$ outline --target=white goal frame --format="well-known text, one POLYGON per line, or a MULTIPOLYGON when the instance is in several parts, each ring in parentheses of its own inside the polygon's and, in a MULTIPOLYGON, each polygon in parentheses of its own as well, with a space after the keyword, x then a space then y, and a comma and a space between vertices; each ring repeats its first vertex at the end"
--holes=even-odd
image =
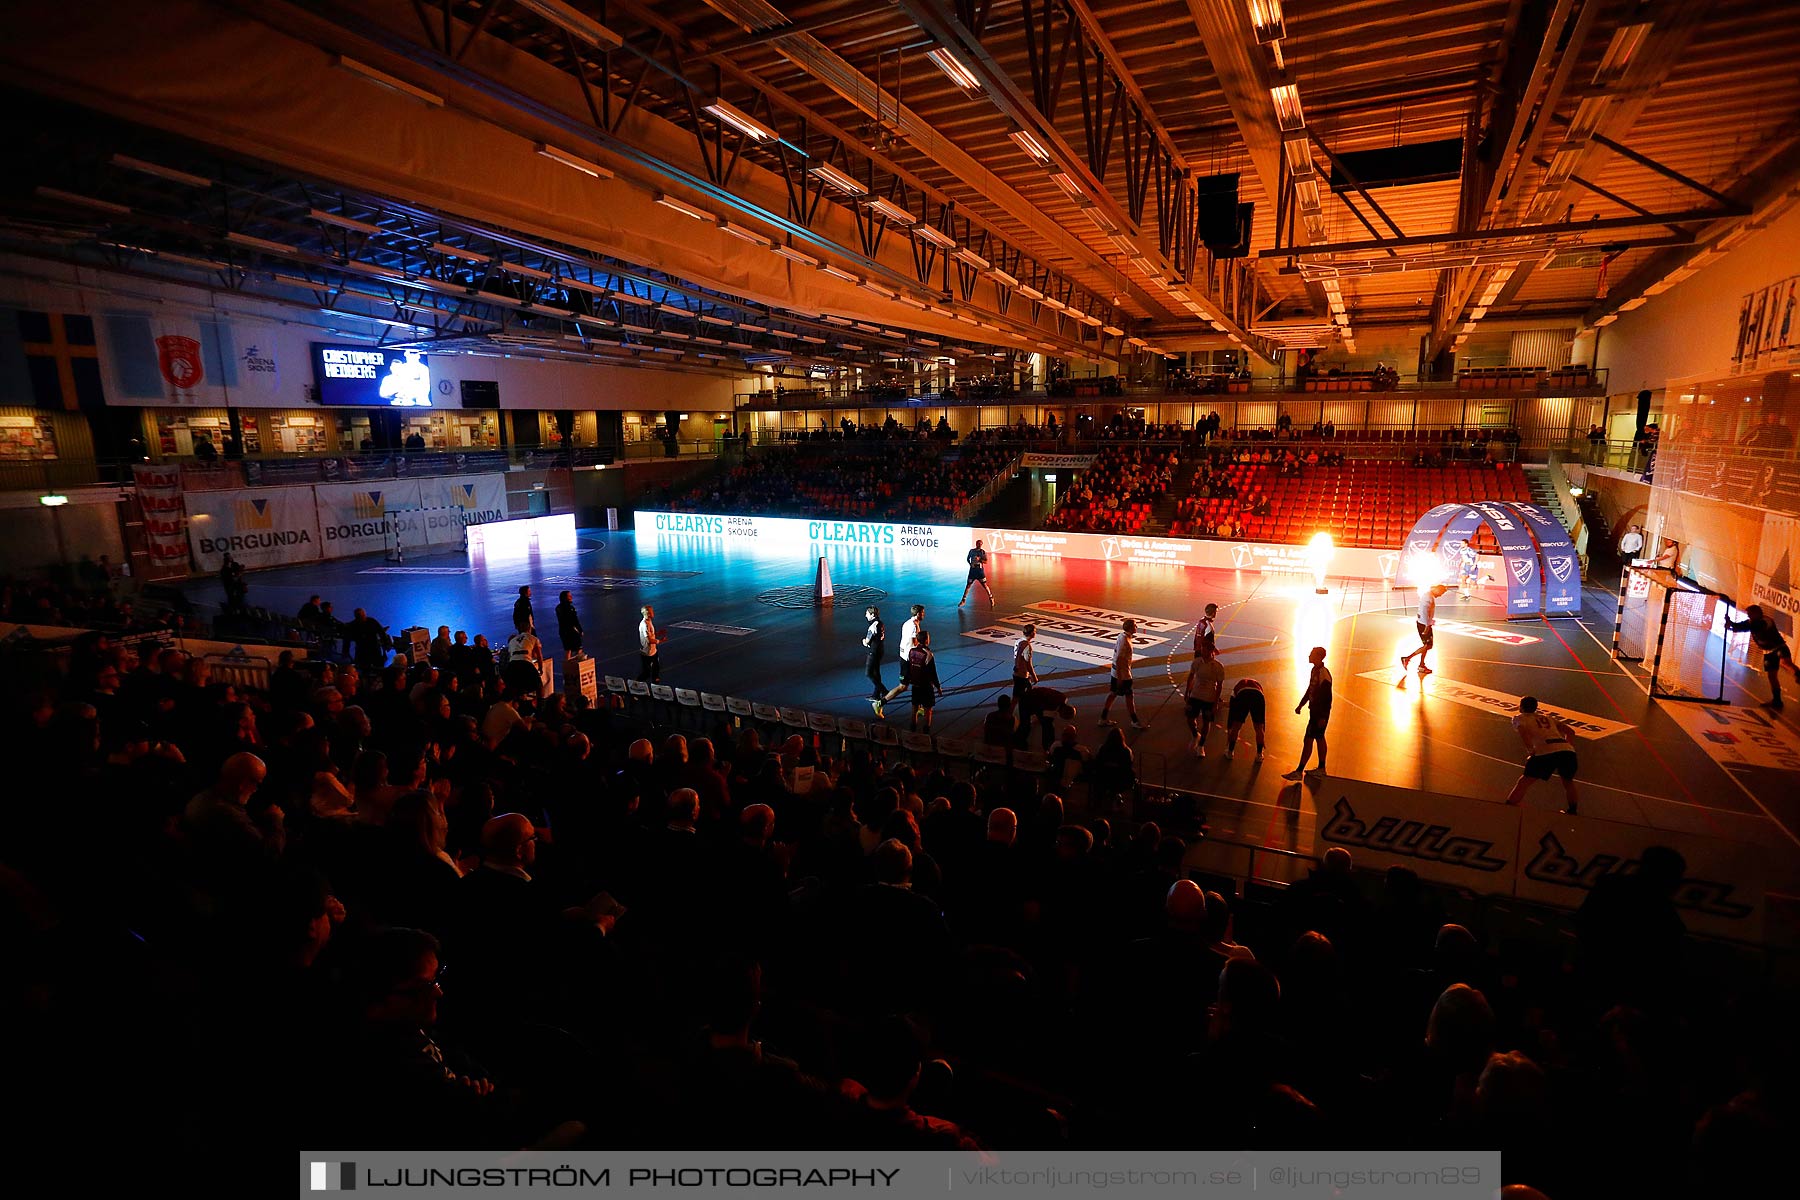
POLYGON ((1724 596, 1668 568, 1641 561, 1623 566, 1611 650, 1616 661, 1642 663, 1649 660, 1649 695, 1654 699, 1695 703, 1726 704, 1724 689, 1728 650, 1727 638, 1718 637, 1715 664, 1712 633, 1706 632, 1696 667, 1702 687, 1692 692, 1671 690, 1668 683, 1673 672, 1665 670, 1665 660, 1672 662, 1676 655, 1692 654, 1678 624, 1671 630, 1671 611, 1679 597, 1711 598, 1714 602, 1726 602, 1724 596), (1650 587, 1644 614, 1646 624, 1643 635, 1644 655, 1631 655, 1621 648, 1623 622, 1634 577, 1650 587), (1707 669, 1713 670, 1712 686, 1707 686, 1707 669))
MULTIPOLYGON (((406 552, 411 549, 419 553, 430 552, 431 544, 425 541, 409 541, 404 538, 400 522, 393 517, 413 513, 422 517, 434 513, 452 513, 456 515, 459 535, 454 552, 466 554, 468 542, 466 515, 469 509, 462 505, 395 508, 387 510, 387 531, 384 537, 384 558, 391 563, 404 563, 406 552)), ((451 546, 446 543, 438 548, 444 552, 451 552, 451 546)))

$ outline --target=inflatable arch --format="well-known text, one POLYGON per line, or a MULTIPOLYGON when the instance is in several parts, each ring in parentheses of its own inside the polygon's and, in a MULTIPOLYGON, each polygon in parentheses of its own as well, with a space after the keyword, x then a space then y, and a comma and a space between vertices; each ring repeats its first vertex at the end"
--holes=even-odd
POLYGON ((1548 616, 1579 616, 1581 580, 1578 555, 1569 534, 1558 519, 1540 506, 1513 502, 1440 503, 1417 519, 1403 546, 1399 581, 1417 584, 1454 579, 1462 548, 1483 523, 1493 533, 1503 560, 1509 619, 1548 616))

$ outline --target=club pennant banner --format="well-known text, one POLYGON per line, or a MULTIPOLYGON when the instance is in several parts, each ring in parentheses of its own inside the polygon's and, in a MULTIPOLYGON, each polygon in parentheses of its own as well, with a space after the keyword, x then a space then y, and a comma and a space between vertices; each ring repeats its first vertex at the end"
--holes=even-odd
POLYGON ((322 551, 313 487, 286 487, 198 492, 187 495, 189 541, 195 566, 202 573, 217 572, 227 552, 249 568, 284 565, 320 559, 322 551))
POLYGON ((280 370, 274 324, 183 312, 115 311, 103 314, 98 322, 104 383, 109 403, 130 406, 224 407, 228 404, 257 407, 279 403, 280 370))

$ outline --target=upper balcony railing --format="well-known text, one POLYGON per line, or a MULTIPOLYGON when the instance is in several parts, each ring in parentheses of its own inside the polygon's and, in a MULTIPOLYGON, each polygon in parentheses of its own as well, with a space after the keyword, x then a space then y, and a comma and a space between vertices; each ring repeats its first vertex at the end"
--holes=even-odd
POLYGON ((1045 387, 1021 387, 997 382, 957 385, 939 392, 910 393, 904 388, 879 386, 838 390, 827 388, 782 388, 735 395, 738 408, 762 411, 862 408, 902 408, 1052 404, 1070 401, 1111 400, 1142 405, 1207 397, 1316 399, 1320 394, 1350 393, 1369 394, 1391 393, 1440 399, 1489 397, 1606 396, 1608 371, 1570 365, 1560 368, 1488 367, 1461 369, 1450 379, 1431 379, 1385 371, 1332 372, 1292 377, 1258 377, 1220 373, 1195 374, 1153 383, 1131 383, 1114 376, 1058 380, 1045 387))
MULTIPOLYGON (((237 457, 159 456, 155 462, 181 465, 187 478, 211 479, 212 487, 271 486, 370 481, 501 472, 516 470, 582 469, 642 461, 712 457, 737 449, 738 439, 628 441, 611 446, 519 447, 458 451, 402 450, 347 453, 256 455, 237 457)), ((49 492, 67 488, 100 485, 129 485, 133 482, 132 459, 55 459, 0 461, 0 490, 49 492)))

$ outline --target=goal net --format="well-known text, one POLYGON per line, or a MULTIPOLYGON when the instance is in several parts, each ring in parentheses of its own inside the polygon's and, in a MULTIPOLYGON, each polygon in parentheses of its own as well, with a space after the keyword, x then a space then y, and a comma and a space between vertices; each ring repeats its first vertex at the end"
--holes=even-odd
POLYGON ((385 540, 386 560, 393 563, 403 563, 410 557, 423 556, 435 548, 439 551, 467 551, 466 510, 464 505, 388 508, 385 540))
POLYGON ((1665 567, 1628 565, 1622 586, 1613 644, 1614 657, 1622 661, 1640 663, 1648 673, 1651 697, 1662 699, 1723 703, 1727 643, 1720 623, 1722 615, 1719 595, 1665 567))

